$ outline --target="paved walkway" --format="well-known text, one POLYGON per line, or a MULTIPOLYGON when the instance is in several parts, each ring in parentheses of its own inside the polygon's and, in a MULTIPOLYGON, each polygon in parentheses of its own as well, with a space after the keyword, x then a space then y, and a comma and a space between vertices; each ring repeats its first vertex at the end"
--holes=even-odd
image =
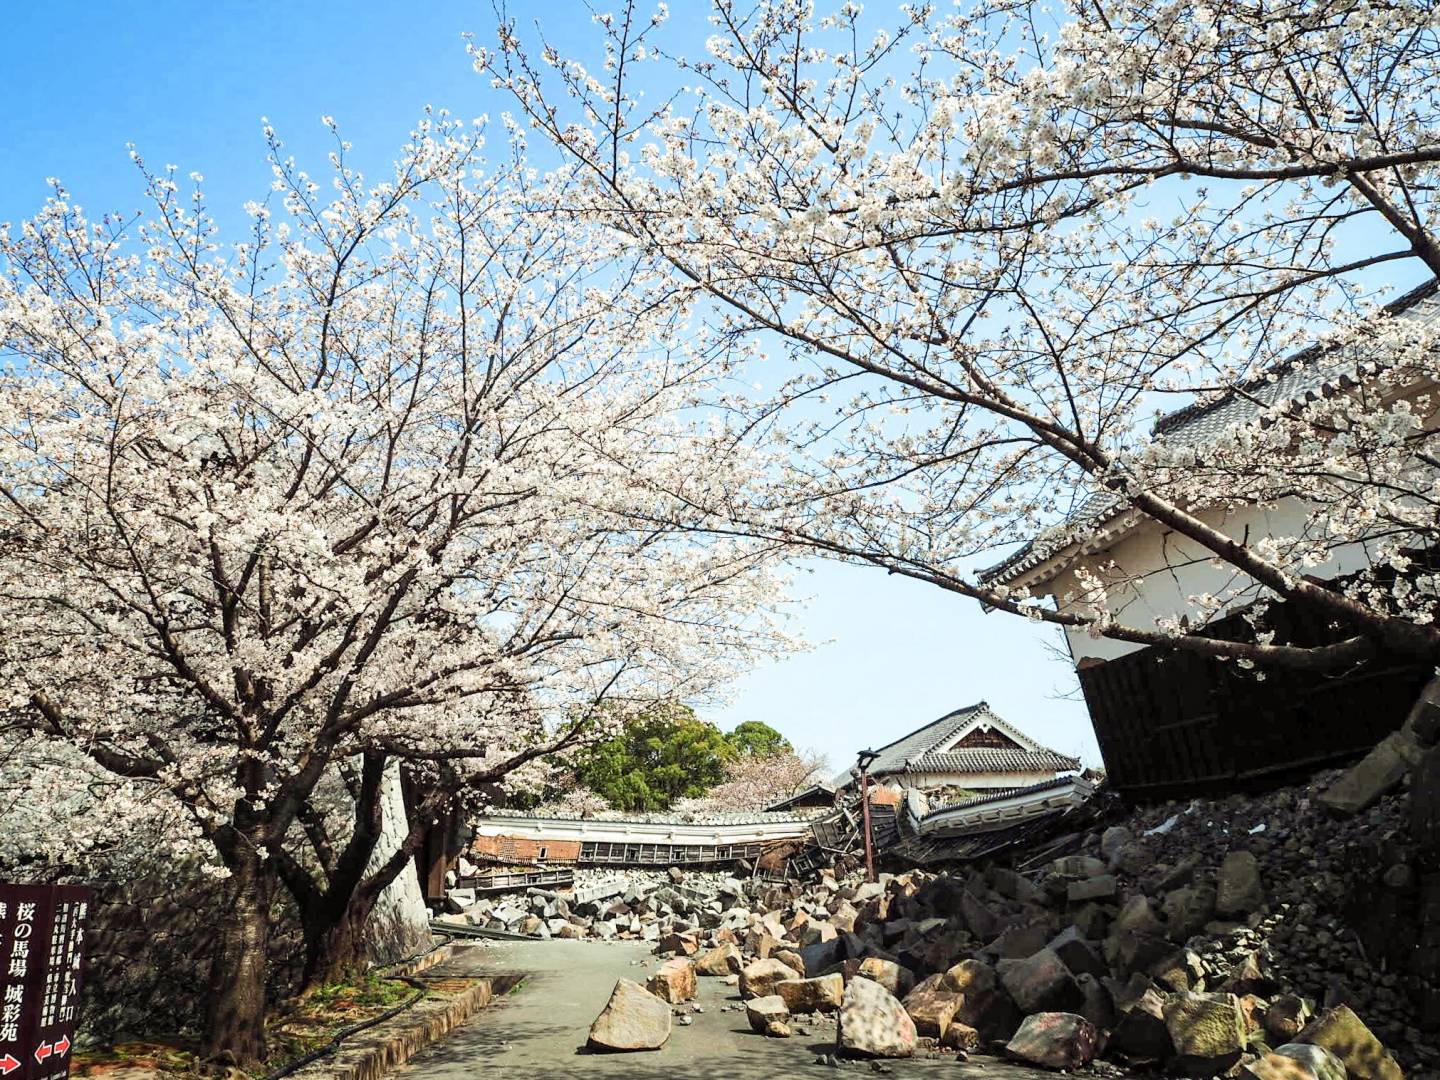
MULTIPOLYGON (((605 1004, 618 977, 640 980, 659 963, 646 945, 557 940, 544 942, 498 943, 468 950, 442 969, 446 974, 529 972, 523 985, 417 1056, 397 1073, 411 1080, 451 1080, 491 1076, 519 1080, 586 1080, 590 1077, 681 1080, 759 1080, 794 1075, 820 1077, 855 1073, 855 1067, 833 1071, 814 1064, 816 1055, 833 1050, 834 1024, 813 1024, 810 1035, 779 1041, 751 1033, 743 1012, 722 1010, 723 1004, 738 999, 734 988, 715 978, 701 978, 699 1000, 705 1011, 694 1016, 692 1026, 677 1026, 661 1051, 624 1054, 592 1054, 582 1051, 590 1024, 605 1004)), ((893 1062, 895 1076, 937 1073, 972 1080, 1026 1080, 1053 1075, 982 1057, 960 1066, 949 1056, 940 1059, 893 1062)))

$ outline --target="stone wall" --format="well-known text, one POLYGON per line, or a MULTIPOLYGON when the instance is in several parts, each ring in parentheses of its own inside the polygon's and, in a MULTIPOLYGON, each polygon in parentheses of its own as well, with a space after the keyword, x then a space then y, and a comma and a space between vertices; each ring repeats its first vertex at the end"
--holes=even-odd
MULTIPOLYGON (((127 1035, 187 1032, 195 1029, 201 1020, 214 944, 213 927, 223 901, 223 883, 200 874, 195 867, 177 866, 165 875, 123 882, 87 881, 96 891, 88 953, 86 981, 82 994, 82 1036, 88 1041, 108 1043, 127 1035)), ((287 898, 276 902, 272 918, 272 992, 282 994, 294 989, 303 952, 297 920, 287 898)))

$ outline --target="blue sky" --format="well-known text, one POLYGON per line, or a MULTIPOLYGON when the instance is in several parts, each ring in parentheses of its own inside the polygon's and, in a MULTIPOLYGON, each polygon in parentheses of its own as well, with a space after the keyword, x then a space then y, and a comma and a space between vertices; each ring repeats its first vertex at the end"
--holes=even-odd
MULTIPOLYGON (((465 30, 488 42, 496 24, 488 0, 439 0, 410 6, 367 0, 146 0, 54 0, 46 4, 14 4, 7 11, 8 46, 0 74, 5 106, 0 119, 0 222, 31 216, 48 193, 46 177, 58 177, 87 211, 132 210, 141 206, 141 184, 125 148, 132 141, 150 165, 204 173, 211 207, 223 223, 237 220, 244 200, 263 197, 269 180, 259 117, 269 117, 295 156, 322 172, 329 143, 318 118, 332 114, 355 147, 354 160, 374 172, 382 168, 427 103, 463 116, 498 115, 509 103, 471 70, 460 36, 465 30)), ((826 751, 836 769, 849 765, 860 747, 883 744, 951 709, 985 698, 1002 715, 1050 746, 1099 764, 1098 750, 1069 665, 1055 656, 1056 631, 1000 614, 985 615, 974 602, 874 570, 808 563, 797 577, 797 595, 812 597, 795 626, 814 650, 759 669, 736 686, 733 705, 708 715, 727 727, 749 718, 771 723, 799 745, 826 751)), ((549 39, 565 51, 588 50, 595 42, 588 9, 573 0, 512 3, 509 10, 525 28, 538 20, 549 39)), ((686 53, 700 53, 706 31, 700 0, 672 2, 672 30, 693 40, 686 53)))

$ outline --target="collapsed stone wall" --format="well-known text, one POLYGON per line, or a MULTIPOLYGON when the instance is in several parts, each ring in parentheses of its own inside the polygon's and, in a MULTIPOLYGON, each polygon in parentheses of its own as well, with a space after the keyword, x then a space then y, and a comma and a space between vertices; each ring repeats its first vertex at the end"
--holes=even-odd
POLYGON ((1245 926, 1253 944, 1269 950, 1276 971, 1305 995, 1327 1004, 1350 1004, 1384 1040, 1410 1059, 1440 1066, 1436 1044, 1440 1026, 1440 868, 1415 839, 1410 824, 1410 793, 1403 787, 1353 815, 1337 816, 1325 809, 1320 797, 1343 774, 1328 770, 1301 784, 1258 795, 1235 795, 1222 799, 1171 803, 1137 812, 1124 823, 1129 835, 1114 845, 1121 871, 1129 871, 1142 888, 1157 891, 1170 867, 1193 866, 1202 911, 1216 882, 1208 867, 1219 867, 1228 850, 1253 854, 1268 907, 1268 917, 1245 926))

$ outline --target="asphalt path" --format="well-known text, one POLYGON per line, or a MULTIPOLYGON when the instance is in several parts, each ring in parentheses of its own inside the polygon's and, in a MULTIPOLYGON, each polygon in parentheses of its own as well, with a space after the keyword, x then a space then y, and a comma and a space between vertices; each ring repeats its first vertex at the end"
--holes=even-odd
MULTIPOLYGON (((699 1011, 688 1026, 676 1023, 665 1046, 659 1051, 612 1054, 589 1053, 583 1049, 589 1026, 605 1004, 618 977, 641 982, 660 962, 644 944, 558 940, 494 943, 467 950, 436 972, 455 975, 525 973, 525 982, 427 1049, 396 1073, 410 1080, 451 1080, 491 1076, 519 1080, 586 1080, 590 1078, 663 1078, 679 1080, 756 1080, 787 1076, 877 1075, 868 1062, 850 1062, 837 1069, 815 1064, 817 1056, 834 1052, 834 1025, 831 1021, 799 1022, 810 1034, 775 1040, 751 1032, 743 1012, 724 1008, 738 1001, 737 990, 718 978, 699 978, 699 1011)), ((939 1058, 886 1062, 882 1067, 897 1077, 938 1074, 974 1080, 1033 1080, 1056 1075, 979 1055, 962 1064, 947 1054, 939 1058)))

